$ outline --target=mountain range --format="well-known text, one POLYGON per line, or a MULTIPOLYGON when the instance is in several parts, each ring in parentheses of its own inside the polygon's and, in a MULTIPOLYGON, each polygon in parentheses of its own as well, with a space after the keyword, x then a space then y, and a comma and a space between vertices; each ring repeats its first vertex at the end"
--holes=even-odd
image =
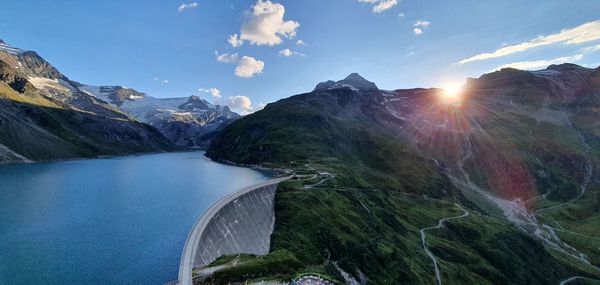
POLYGON ((200 148, 205 146, 215 132, 240 116, 224 106, 212 105, 196 96, 181 98, 161 99, 148 96, 133 89, 117 86, 90 86, 71 80, 35 52, 22 50, 0 41, 0 162, 17 162, 92 157, 107 155, 122 155, 146 152, 170 151, 187 148, 200 148))
POLYGON ((91 86, 85 85, 80 87, 80 90, 105 101, 122 111, 133 116, 143 122, 152 125, 173 142, 180 147, 189 148, 205 148, 210 140, 211 134, 231 122, 240 117, 240 115, 231 111, 228 106, 214 105, 197 96, 170 98, 156 98, 126 87, 118 86, 91 86))
POLYGON ((212 104, 196 96, 162 99, 122 86, 91 86, 71 80, 35 52, 21 50, 0 41, 0 162, 22 162, 155 152, 207 147, 206 155, 214 160, 281 169, 295 178, 280 185, 275 200, 275 227, 271 239, 271 253, 265 257, 245 256, 234 259, 227 255, 216 261, 212 276, 196 283, 221 284, 262 280, 287 280, 299 273, 314 273, 343 284, 561 284, 566 280, 600 279, 600 237, 597 232, 600 217, 600 70, 571 64, 554 65, 534 72, 507 68, 469 79, 458 94, 435 88, 382 90, 355 72, 342 80, 320 82, 312 91, 282 99, 242 118, 227 107, 212 104))
POLYGON ((437 88, 382 90, 356 73, 342 80, 321 82, 313 91, 283 99, 267 105, 264 109, 240 119, 223 129, 208 148, 207 156, 216 160, 281 168, 294 175, 296 180, 280 185, 276 198, 276 226, 271 238, 271 251, 279 256, 284 252, 301 263, 286 271, 270 270, 251 260, 214 274, 211 280, 225 283, 251 279, 276 279, 292 272, 317 272, 338 282, 381 284, 556 284, 575 276, 600 278, 600 237, 597 230, 600 214, 600 68, 593 69, 562 63, 535 72, 507 68, 469 80, 457 95, 437 88))

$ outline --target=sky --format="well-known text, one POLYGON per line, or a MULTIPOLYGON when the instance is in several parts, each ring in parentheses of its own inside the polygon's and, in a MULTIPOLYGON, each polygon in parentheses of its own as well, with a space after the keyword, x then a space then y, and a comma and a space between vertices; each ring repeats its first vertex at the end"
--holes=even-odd
POLYGON ((123 85, 160 98, 197 95, 211 102, 228 105, 240 113, 248 113, 260 109, 266 103, 312 90, 317 83, 331 79, 338 80, 356 71, 383 89, 456 86, 473 77, 504 67, 539 69, 553 63, 570 62, 596 68, 600 63, 600 1, 500 0, 427 1, 423 0, 216 0, 176 1, 170 0, 78 1, 56 0, 52 1, 4 0, 0 12, 0 38, 13 46, 36 51, 72 80, 92 85, 123 85))

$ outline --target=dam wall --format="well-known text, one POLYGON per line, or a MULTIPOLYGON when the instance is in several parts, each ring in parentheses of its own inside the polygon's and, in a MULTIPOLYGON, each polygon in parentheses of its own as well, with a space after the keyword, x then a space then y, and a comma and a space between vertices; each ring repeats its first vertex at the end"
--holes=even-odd
POLYGON ((210 264, 220 256, 232 254, 245 253, 259 255, 264 255, 269 252, 270 244, 270 236, 273 231, 275 219, 274 209, 275 193, 279 183, 290 178, 288 177, 274 179, 258 184, 243 188, 223 198, 210 207, 194 225, 185 244, 179 271, 179 284, 192 284, 192 269, 210 264))

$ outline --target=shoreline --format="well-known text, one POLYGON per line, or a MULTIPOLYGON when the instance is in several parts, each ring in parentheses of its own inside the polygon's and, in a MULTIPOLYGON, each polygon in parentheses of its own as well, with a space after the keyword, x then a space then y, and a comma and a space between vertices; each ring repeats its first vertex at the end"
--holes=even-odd
POLYGON ((171 151, 158 151, 124 154, 101 155, 86 157, 60 158, 56 159, 31 160, 23 161, 13 161, 15 160, 8 161, 0 161, 0 166, 7 165, 12 165, 35 164, 51 163, 64 162, 74 161, 95 160, 102 159, 123 158, 139 156, 146 155, 158 154, 175 153, 198 152, 204 152, 207 150, 199 149, 181 149, 183 150, 171 151))
POLYGON ((212 161, 233 166, 242 167, 248 168, 260 171, 271 171, 275 173, 276 175, 272 177, 273 179, 279 177, 283 175, 291 175, 293 172, 293 170, 280 167, 276 168, 268 167, 258 164, 251 164, 237 163, 232 161, 221 159, 214 159, 207 156, 205 150, 205 154, 204 156, 212 161))

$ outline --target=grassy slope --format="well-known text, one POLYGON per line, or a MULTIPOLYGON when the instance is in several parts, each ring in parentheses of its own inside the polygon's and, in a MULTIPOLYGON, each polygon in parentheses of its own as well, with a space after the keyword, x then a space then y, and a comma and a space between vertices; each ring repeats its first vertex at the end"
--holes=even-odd
POLYGON ((151 127, 137 122, 110 118, 73 109, 63 103, 49 99, 41 95, 29 84, 23 93, 17 92, 4 82, 0 82, 0 143, 8 147, 13 151, 32 160, 47 160, 84 157, 92 157, 100 155, 119 155, 150 151, 171 150, 175 148, 160 133, 151 127))
MULTIPOLYGON (((348 102, 340 108, 330 103, 340 101, 339 97, 326 98, 324 93, 316 96, 293 97, 268 105, 264 111, 251 114, 225 128, 209 147, 207 153, 209 157, 250 164, 260 163, 301 168, 304 163, 310 162, 319 169, 333 171, 337 174, 336 186, 389 189, 411 192, 427 193, 431 195, 439 195, 442 189, 449 189, 449 182, 438 171, 432 161, 415 154, 390 130, 380 127, 369 118, 364 116, 355 116, 354 112, 362 112, 360 102, 348 102)), ((342 98, 349 94, 336 94, 342 98)))
POLYGON ((550 182, 540 186, 553 190, 546 198, 539 201, 539 208, 548 208, 540 211, 541 219, 550 226, 554 227, 560 238, 568 244, 575 247, 587 256, 592 264, 600 266, 600 206, 600 150, 600 127, 598 119, 600 115, 600 69, 595 69, 577 95, 580 97, 568 105, 572 111, 569 116, 573 128, 568 129, 551 126, 539 132, 536 136, 545 143, 545 156, 539 157, 552 158, 541 162, 545 169, 557 169, 550 182), (593 168, 592 178, 584 196, 575 199, 576 195, 581 191, 580 186, 585 172, 586 160, 586 149, 584 142, 589 146, 588 154, 592 162, 593 168))
MULTIPOLYGON (((328 261, 339 261, 341 268, 357 276, 360 269, 374 284, 418 283, 423 284, 434 283, 432 264, 421 247, 418 232, 418 228, 435 225, 436 220, 454 213, 450 201, 457 200, 467 204, 438 169, 430 162, 407 149, 402 139, 362 114, 363 108, 347 104, 337 108, 335 103, 310 95, 301 95, 269 105, 265 110, 246 117, 226 128, 209 149, 208 155, 214 158, 246 163, 265 163, 292 167, 299 171, 307 161, 315 168, 335 173, 337 178, 322 186, 336 189, 302 189, 301 184, 285 183, 278 191, 276 207, 276 228, 272 238, 272 248, 289 250, 304 264, 307 271, 319 270, 334 275, 328 261), (446 203, 420 199, 402 193, 415 193, 446 199, 446 203), (358 190, 338 191, 341 188, 365 188, 378 190, 358 190)), ((442 260, 443 277, 448 283, 535 284, 550 284, 572 274, 587 274, 588 269, 548 250, 539 242, 519 232, 511 225, 494 217, 484 215, 467 218, 460 225, 446 228, 430 235, 429 240, 442 260)), ((553 163, 553 150, 569 151, 575 148, 573 156, 580 161, 581 153, 578 145, 565 147, 574 141, 573 132, 566 136, 560 134, 566 130, 533 122, 524 124, 534 124, 541 135, 529 141, 518 135, 519 129, 493 129, 507 122, 496 122, 488 129, 493 135, 517 139, 505 142, 524 154, 540 150, 524 160, 531 169, 536 164, 553 163), (549 148, 547 142, 554 143, 556 147, 549 148)), ((572 196, 573 191, 567 165, 550 171, 549 178, 537 179, 572 196)))

